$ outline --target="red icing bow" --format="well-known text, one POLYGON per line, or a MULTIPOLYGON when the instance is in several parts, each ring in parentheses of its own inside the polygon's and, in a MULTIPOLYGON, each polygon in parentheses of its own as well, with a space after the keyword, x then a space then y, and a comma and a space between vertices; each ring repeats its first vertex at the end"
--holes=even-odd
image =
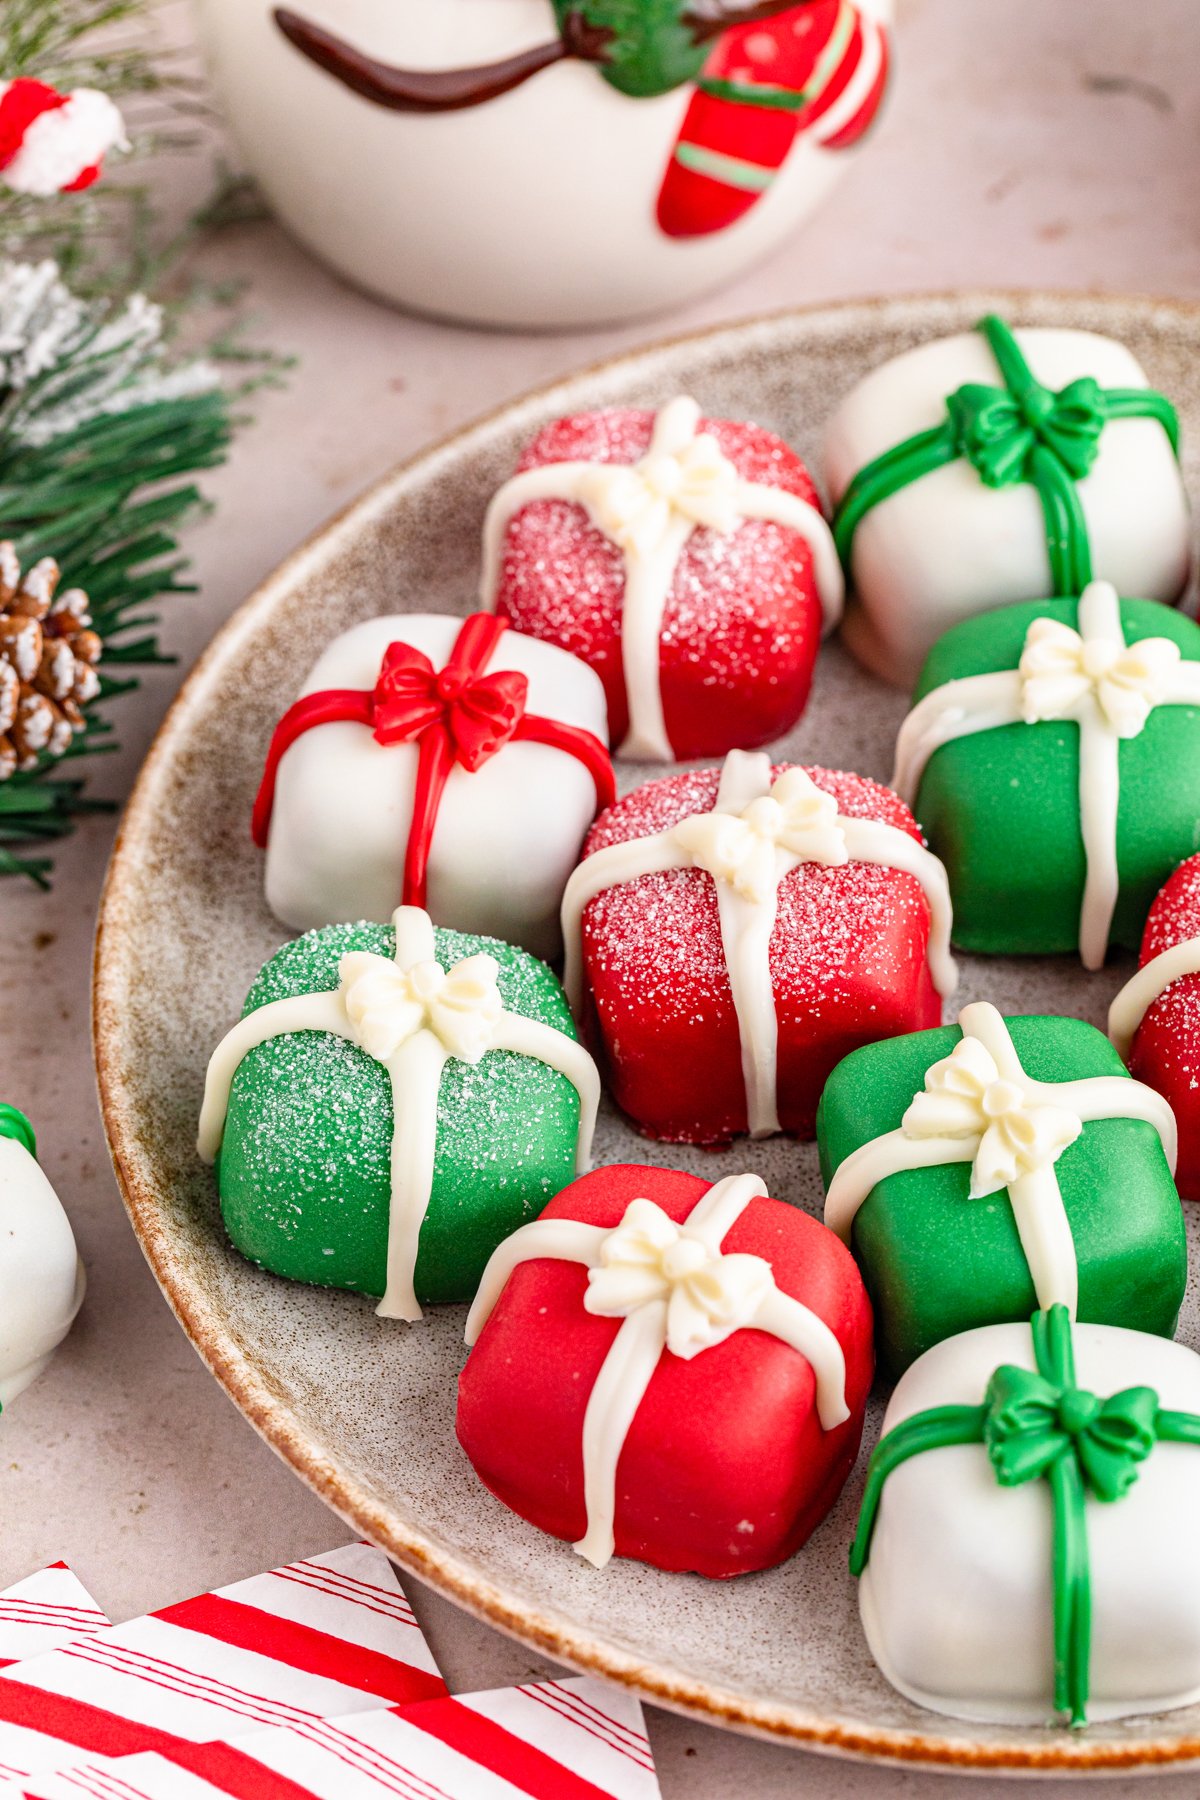
POLYGON ((465 619, 444 668, 437 671, 425 653, 399 640, 387 647, 374 690, 324 690, 299 699, 275 728, 252 818, 252 836, 261 849, 267 844, 280 760, 296 739, 317 725, 349 721, 367 726, 382 746, 416 742, 419 748, 412 821, 405 859, 402 904, 425 907, 428 862, 436 818, 447 780, 456 763, 473 774, 511 741, 533 741, 562 750, 582 761, 596 784, 598 810, 615 800, 615 785, 609 753, 594 733, 527 712, 528 678, 515 670, 484 673, 506 627, 503 620, 483 612, 465 619))
POLYGON ((452 658, 445 668, 437 672, 427 656, 411 645, 394 642, 387 649, 371 700, 374 735, 382 745, 409 742, 434 726, 442 726, 452 742, 456 761, 473 773, 512 739, 524 717, 528 688, 527 677, 515 671, 503 671, 491 676, 473 676, 452 658))

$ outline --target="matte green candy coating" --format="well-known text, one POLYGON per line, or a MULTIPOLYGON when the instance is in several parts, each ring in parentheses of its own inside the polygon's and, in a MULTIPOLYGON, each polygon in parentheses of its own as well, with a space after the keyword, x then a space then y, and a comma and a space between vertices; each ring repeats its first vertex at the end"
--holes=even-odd
MULTIPOLYGON (((851 1241, 876 1313, 876 1343, 880 1369, 894 1379, 933 1344, 974 1327, 1028 1319, 1038 1304, 1006 1191, 970 1201, 970 1164, 960 1163, 891 1175, 876 1186, 857 1214, 851 1241)), ((1054 1164, 1079 1259, 1079 1319, 1172 1337, 1187 1280, 1183 1211, 1156 1131, 1143 1120, 1104 1120, 1090 1123, 1054 1164)), ((816 1121, 822 1173, 827 1188, 841 1162, 863 1143, 898 1128, 930 1065, 949 1055, 963 1034, 957 1025, 887 1040, 855 1050, 835 1068, 824 1090, 816 1121)), ((1117 1053, 1099 1030, 1079 1020, 1032 1016, 1006 1019, 1014 1045, 1028 1075, 1047 1082, 1126 1073, 1117 1053)))
MULTIPOLYGON (((248 1054, 235 1076, 217 1175, 223 1216, 232 1243, 248 1258, 289 1279, 380 1296, 384 1292, 389 1219, 392 1104, 388 1072, 355 1045, 324 1032, 304 1031, 275 1039, 248 1054)), ((574 1178, 580 1100, 568 1079, 535 1059, 506 1051, 490 1051, 476 1067, 451 1058, 441 1078, 433 1194, 419 1242, 414 1284, 420 1301, 435 1304, 472 1298, 490 1252, 574 1178)), ((393 928, 360 923, 322 928, 287 944, 263 967, 249 994, 243 1016, 269 1001, 338 987, 338 960, 348 949, 394 955, 393 928)), ((438 929, 437 958, 445 968, 483 950, 498 959, 500 993, 506 1008, 576 1036, 562 989, 546 966, 522 950, 489 939, 438 929)))
MULTIPOLYGON (((1079 729, 1075 723, 1046 721, 1033 725, 1015 724, 953 740, 932 754, 921 781, 914 809, 932 849, 947 867, 953 901, 955 943, 969 951, 986 954, 1042 954, 1077 951, 1085 869, 1079 810, 1079 729)), ((1200 849, 1200 709, 1168 704, 1153 709, 1140 736, 1120 743, 1120 798, 1117 837, 1120 888, 1109 943, 1136 951, 1153 898, 1177 864, 1200 849)), ((961 622, 937 641, 926 662, 913 702, 948 681, 1018 667, 1028 627, 1041 616, 1077 626, 1078 601, 1059 599, 1004 607, 961 622)), ((1185 660, 1200 661, 1200 626, 1160 602, 1122 599, 1121 618, 1127 641, 1160 636, 1176 641, 1185 660)))

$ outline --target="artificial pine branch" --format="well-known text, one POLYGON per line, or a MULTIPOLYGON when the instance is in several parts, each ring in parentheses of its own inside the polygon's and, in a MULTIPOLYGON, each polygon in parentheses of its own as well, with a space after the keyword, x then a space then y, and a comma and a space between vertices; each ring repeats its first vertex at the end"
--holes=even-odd
MULTIPOLYGON (((163 348, 161 313, 138 296, 121 306, 81 302, 63 285, 53 264, 11 264, 0 270, 0 524, 26 566, 49 554, 59 563, 66 585, 86 590, 94 628, 104 642, 101 691, 88 710, 88 723, 66 755, 93 754, 106 727, 94 710, 132 684, 114 679, 111 668, 161 661, 152 608, 167 595, 189 591, 176 533, 203 502, 191 476, 224 460, 231 429, 229 400, 211 363, 172 365, 163 348)), ((46 857, 20 855, 20 845, 42 844, 69 831, 74 816, 91 808, 77 782, 60 774, 62 761, 44 754, 33 769, 20 769, 0 786, 0 874, 21 872, 44 884, 49 875, 46 857)))
MULTIPOLYGON (((0 0, 0 80, 31 77, 66 91, 80 87, 97 88, 122 106, 131 130, 132 152, 121 163, 135 165, 162 150, 195 149, 198 135, 189 117, 202 90, 195 78, 175 67, 160 45, 157 25, 149 0, 0 0)), ((117 294, 150 285, 144 264, 156 217, 150 191, 144 184, 110 176, 81 194, 50 196, 7 195, 0 209, 0 255, 53 258, 78 291, 117 294)))
MULTIPOLYGON (((67 751, 0 780, 0 873, 24 873, 45 886, 51 869, 48 856, 25 853, 69 832, 75 816, 99 808, 61 768, 65 761, 116 747, 98 708, 138 684, 126 671, 165 659, 157 643, 157 608, 165 598, 194 591, 177 539, 184 522, 205 506, 194 477, 224 460, 232 426, 231 404, 256 387, 277 383, 288 361, 245 345, 235 324, 221 327, 203 360, 179 358, 167 349, 184 314, 237 304, 240 284, 206 284, 183 274, 184 260, 207 232, 263 214, 251 185, 219 170, 212 196, 180 229, 164 237, 150 189, 120 170, 81 194, 43 199, 11 194, 0 200, 0 539, 11 539, 24 566, 52 555, 66 584, 86 590, 94 629, 103 641, 100 689, 67 751), (236 385, 222 388, 216 365, 237 366, 236 385)), ((202 86, 156 45, 151 0, 0 0, 0 80, 29 75, 62 89, 95 86, 122 104, 137 160, 159 151, 201 147, 202 86)))

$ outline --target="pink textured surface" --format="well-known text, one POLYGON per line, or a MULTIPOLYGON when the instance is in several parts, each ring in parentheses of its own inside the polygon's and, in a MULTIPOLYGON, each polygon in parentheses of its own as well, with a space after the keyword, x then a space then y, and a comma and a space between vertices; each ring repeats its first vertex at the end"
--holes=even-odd
MULTIPOLYGON (((913 291, 994 282, 1081 290, 1142 290, 1200 299, 1200 250, 1195 197, 1200 101, 1200 19, 1193 0, 1092 0, 1089 6, 1049 7, 1041 0, 901 0, 897 86, 876 138, 827 208, 776 260, 661 327, 673 333, 775 307, 857 293, 913 291)), ((45 1378, 3 1420, 5 1514, 0 1581, 9 1582, 65 1552, 103 1604, 119 1616, 165 1603, 333 1544, 341 1528, 258 1440, 197 1361, 145 1267, 117 1198, 96 1114, 87 1037, 87 985, 92 923, 113 823, 95 818, 59 854, 55 894, 0 887, 0 1078, 7 1096, 37 1116, 45 1165, 71 1210, 92 1280, 79 1326, 45 1378)), ((206 265, 213 276, 250 275, 260 329, 301 360, 286 392, 257 398, 258 425, 242 438, 231 467, 206 482, 220 509, 191 535, 203 592, 175 608, 166 636, 181 666, 155 675, 140 698, 117 709, 125 752, 95 765, 96 791, 122 796, 180 676, 227 613, 297 540, 395 460, 525 387, 647 337, 653 328, 548 338, 465 333, 393 314, 339 286, 266 224, 230 231, 206 265)), ((966 1789, 960 1779, 841 1763, 741 1739, 659 1712, 649 1722, 667 1800, 938 1800, 966 1789)), ((537 1658, 414 1583, 416 1605, 455 1690, 522 1680, 542 1667, 537 1658)), ((1106 1780, 1104 1800, 1147 1795, 1194 1800, 1196 1776, 1106 1780)), ((968 1793, 998 1800, 1010 1784, 982 1779, 968 1793)), ((1053 1782, 1037 1790, 1058 1800, 1078 1794, 1077 1783, 1053 1782)), ((201 195, 177 169, 178 207, 201 195)))

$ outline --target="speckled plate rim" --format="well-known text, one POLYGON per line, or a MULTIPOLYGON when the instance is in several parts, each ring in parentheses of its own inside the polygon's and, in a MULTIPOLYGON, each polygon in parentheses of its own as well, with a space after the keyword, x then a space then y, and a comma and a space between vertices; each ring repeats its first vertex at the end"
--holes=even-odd
POLYGON ((974 1739, 856 1724, 806 1707, 762 1700, 641 1659, 492 1583, 401 1514, 381 1507, 356 1479, 330 1459, 254 1363, 228 1337, 204 1287, 180 1264, 139 1148, 136 1105, 119 1074, 118 1019, 138 862, 164 777, 203 701, 209 673, 240 653, 276 600, 305 570, 388 506, 410 477, 466 455, 497 421, 519 423, 522 412, 551 405, 557 393, 691 345, 713 344, 733 351, 784 321, 798 322, 813 335, 888 324, 890 316, 943 307, 1016 311, 1028 306, 1086 304, 1142 307, 1200 326, 1200 304, 1153 296, 1010 289, 861 298, 778 311, 665 338, 583 367, 505 403, 402 462, 317 529, 259 585, 220 628, 185 680, 150 747, 118 830, 100 903, 93 966, 93 1041, 100 1105, 118 1186, 141 1248, 171 1308, 201 1358, 257 1432, 315 1493, 352 1528, 469 1612, 558 1661, 621 1683, 648 1700, 714 1724, 834 1755, 961 1773, 1082 1774, 1175 1772, 1200 1763, 1200 1736, 1168 1733, 1134 1741, 1064 1733, 1061 1741, 988 1740, 984 1726, 974 1739))

